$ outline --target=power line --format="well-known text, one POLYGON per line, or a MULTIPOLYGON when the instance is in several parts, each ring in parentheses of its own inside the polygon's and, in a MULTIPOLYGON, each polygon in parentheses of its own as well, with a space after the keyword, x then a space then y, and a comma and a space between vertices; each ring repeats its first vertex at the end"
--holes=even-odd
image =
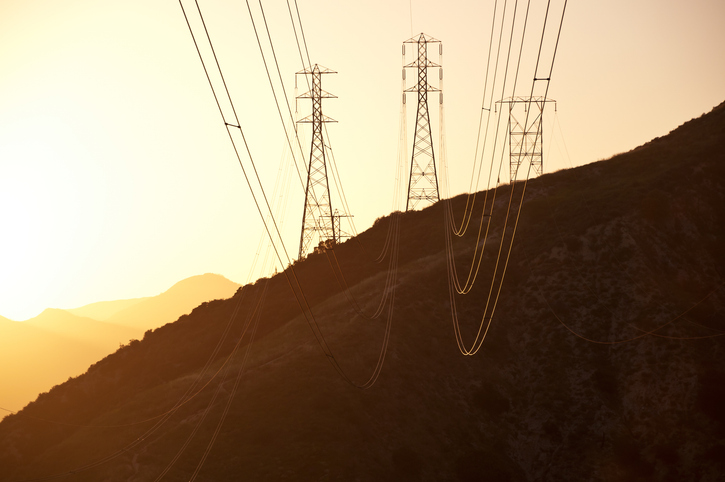
MULTIPOLYGON (((456 291, 460 294, 468 294, 473 287, 477 278, 484 255, 499 186, 498 182, 494 189, 489 213, 485 215, 488 198, 488 191, 484 194, 483 214, 480 221, 474 250, 466 281, 462 283, 459 281, 452 251, 450 252, 452 273, 452 278, 456 291), (484 221, 487 229, 483 232, 484 221), (479 242, 483 233, 483 243, 479 242)), ((501 92, 503 97, 506 87, 513 43, 513 38, 516 22, 516 16, 518 9, 518 1, 515 1, 511 24, 511 33, 508 44, 508 48, 504 70, 503 86, 501 92)), ((526 15, 522 32, 518 59, 512 92, 514 92, 518 81, 519 69, 528 18, 529 7, 527 6, 526 15)), ((469 213, 464 212, 464 223, 459 231, 453 230, 460 238, 465 232, 472 215, 474 205, 472 201, 469 213)), ((491 166, 489 174, 489 184, 493 168, 493 159, 495 155, 499 136, 500 120, 496 126, 491 166)), ((498 176, 500 179, 500 172, 505 152, 502 147, 498 176)), ((453 218, 452 209, 448 215, 453 218)), ((502 25, 500 39, 503 32, 503 23, 502 25)), ((505 19, 505 10, 501 20, 505 19)), ((494 75, 496 77, 497 65, 494 75)), ((448 203, 449 209, 452 204, 448 203)), ((513 197, 513 186, 511 194, 513 197)), ((468 209, 468 198, 466 207, 468 209)), ((498 65, 498 55, 496 61, 498 65)), ((450 233, 445 235, 450 237, 450 233)))
MULTIPOLYGON (((488 108, 484 108, 486 88, 488 86, 491 44, 489 46, 481 114, 482 116, 484 110, 488 111, 483 145, 479 159, 477 147, 474 153, 474 159, 472 171, 472 178, 469 187, 469 193, 466 197, 466 203, 460 227, 456 227, 455 222, 450 223, 455 235, 460 237, 464 235, 469 226, 479 187, 480 177, 483 167, 489 131, 491 112, 498 73, 508 0, 505 0, 502 10, 497 48, 496 59, 494 64, 493 81, 491 89, 491 97, 488 108), (473 181, 474 177, 477 181, 473 189, 473 181), (478 166, 478 176, 474 175, 478 166)), ((492 42, 498 2, 495 2, 492 20, 492 30, 490 42, 492 42)), ((493 163, 492 161, 486 188, 489 189, 493 170, 493 163)), ((511 28, 513 32, 515 21, 516 5, 515 4, 511 28)), ((479 122, 479 128, 476 145, 478 147, 480 137, 481 122, 479 122)), ((499 123, 497 127, 493 141, 497 143, 499 123)), ((504 76, 504 84, 502 88, 502 97, 506 87, 506 76, 504 76)), ((484 211, 487 204, 487 191, 484 198, 484 211)), ((493 160, 496 149, 496 145, 494 142, 492 157, 493 160)), ((509 41, 508 55, 510 56, 511 41, 509 41)), ((504 71, 508 72, 508 63, 504 71)), ((452 211, 450 220, 453 221, 452 211)))
MULTIPOLYGON (((459 281, 457 271, 450 233, 446 230, 447 245, 452 249, 447 250, 449 273, 449 282, 453 283, 455 290, 458 294, 468 294, 472 289, 478 276, 485 251, 486 244, 488 239, 489 231, 499 185, 497 183, 493 193, 490 210, 486 215, 486 211, 488 192, 484 195, 484 204, 471 263, 468 271, 468 275, 466 280, 463 284, 459 281), (486 230, 483 232, 483 227, 485 221, 486 225, 486 230), (481 239, 482 231, 483 233, 483 242, 481 243, 481 239)), ((516 16, 518 9, 518 0, 514 5, 511 23, 511 33, 508 44, 508 48, 502 90, 502 97, 505 90, 508 77, 509 65, 511 57, 511 51, 513 44, 513 38, 516 22, 516 16)), ((523 48, 529 9, 527 5, 526 16, 524 22, 521 39, 516 72, 514 78, 514 83, 512 91, 515 91, 518 79, 521 56, 521 52, 523 48)), ((496 129, 493 152, 495 156, 500 122, 498 122, 496 129)), ((449 201, 447 215, 451 220, 453 216, 451 205, 449 201)), ((499 172, 503 161, 504 150, 502 148, 499 166, 499 172)), ((491 289, 493 289, 496 273, 496 268, 491 281, 491 289)), ((484 311, 484 320, 490 298, 490 292, 484 311)), ((471 209, 468 215, 469 222, 473 212, 473 204, 471 204, 471 209)), ((506 212, 508 213, 513 194, 513 185, 509 202, 509 206, 506 212)), ((502 230, 502 245, 506 227, 506 223, 502 230)), ((478 340, 481 333, 480 328, 475 340, 478 340)), ((499 38, 503 35, 503 22, 499 38)), ((491 172, 493 168, 493 158, 492 156, 491 172)), ((502 18, 502 23, 505 16, 505 9, 502 18)), ((500 256, 500 250, 497 259, 497 263, 500 256)), ((480 326, 483 327, 483 320, 480 326)))
POLYGON ((663 335, 656 333, 681 318, 700 305, 719 289, 722 285, 721 283, 693 305, 665 323, 660 325, 654 329, 645 331, 635 328, 642 333, 640 335, 624 339, 610 341, 596 340, 581 334, 574 330, 566 323, 561 318, 552 308, 547 298, 542 295, 547 306, 550 312, 562 326, 575 336, 588 342, 596 344, 607 345, 614 345, 626 343, 634 341, 650 336, 666 338, 671 339, 688 340, 707 339, 721 336, 725 336, 725 333, 720 333, 703 336, 691 337, 679 337, 663 335))
MULTIPOLYGON (((257 172, 255 163, 241 125, 236 116, 236 111, 233 107, 233 101, 225 84, 228 102, 232 107, 237 124, 232 126, 226 120, 218 100, 214 85, 209 76, 206 68, 204 59, 197 44, 193 30, 189 24, 189 29, 207 77, 208 82, 213 92, 234 151, 255 204, 278 260, 284 266, 289 266, 283 272, 303 315, 317 342, 328 360, 341 377, 355 387, 364 389, 371 388, 380 372, 377 366, 370 378, 362 384, 355 383, 344 371, 335 358, 320 328, 308 302, 286 249, 277 224, 274 217, 270 214, 271 223, 288 263, 283 262, 281 255, 263 212, 240 154, 229 127, 233 127, 239 130, 250 163, 254 172, 257 184, 268 213, 272 211, 257 172)), ((205 32, 209 46, 213 54, 219 75, 223 80, 223 75, 208 31, 205 26, 205 32)), ((197 10, 203 22, 203 15, 197 3, 197 10)), ((385 359, 382 354, 379 362, 385 359)), ((387 344, 388 336, 383 343, 387 344)))
MULTIPOLYGON (((282 113, 277 95, 267 63, 252 12, 248 0, 246 0, 246 3, 255 36, 262 58, 266 73, 273 96, 279 117, 285 134, 285 138, 290 145, 289 145, 299 178, 301 187, 304 191, 304 182, 301 176, 294 149, 291 144, 290 138, 282 113)), ((293 117, 286 92, 284 88, 284 83, 282 82, 281 73, 274 48, 272 40, 267 24, 263 9, 262 13, 274 60, 280 79, 283 95, 285 99, 290 118, 293 117)), ((295 137, 299 143, 299 139, 296 126, 293 126, 295 133, 295 137)), ((303 148, 299 144, 301 153, 303 148)), ((262 7, 260 0, 260 9, 262 7)))
MULTIPOLYGON (((475 338, 470 348, 466 348, 462 338, 456 312, 455 295, 454 290, 457 279, 455 275, 456 271, 455 262, 452 256, 452 246, 450 235, 447 235, 446 243, 448 255, 449 294, 456 338, 459 349, 464 355, 473 355, 480 349, 490 327, 500 295, 508 265, 514 241, 525 193, 531 167, 530 164, 526 179, 524 183, 509 245, 493 302, 491 303, 502 254, 514 192, 516 187, 512 180, 510 195, 504 223, 501 233, 501 239, 483 315, 475 338), (489 305, 491 310, 489 315, 489 305)), ((549 1, 545 14, 536 65, 531 87, 531 97, 533 97, 533 91, 536 85, 537 77, 546 30, 550 5, 549 1)), ((551 63, 551 68, 547 79, 545 99, 550 81, 559 41, 561 30, 566 9, 566 0, 562 9, 560 23, 551 63)), ((515 78, 518 77, 526 23, 528 18, 529 6, 527 8, 515 78)), ((528 123, 529 108, 525 123, 528 123)), ((490 213, 493 214, 493 202, 490 213)), ((447 210, 446 215, 451 214, 447 210)))
MULTIPOLYGON (((503 284, 503 280, 505 276, 508 266, 519 221, 524 198, 531 168, 530 163, 527 175, 523 188, 519 205, 516 216, 510 243, 503 269, 500 282, 492 308, 492 316, 497 306, 503 284)), ((555 45, 552 57, 551 65, 548 77, 545 79, 546 83, 546 87, 543 98, 547 98, 549 88, 562 28, 568 0, 565 0, 562 11, 555 45)), ((534 77, 531 88, 530 98, 533 97, 534 89, 536 85, 539 63, 545 35, 550 4, 552 2, 548 1, 547 6, 536 65, 534 72, 534 77)), ((532 111, 529 107, 527 114, 527 120, 524 122, 528 122, 528 114, 532 111)), ((502 246, 505 232, 502 232, 502 246)), ((515 186, 512 183, 512 195, 515 186)))
MULTIPOLYGON (((249 353, 252 347, 261 312, 261 306, 264 302, 269 284, 269 281, 265 281, 263 289, 247 316, 242 332, 228 359, 234 358, 250 326, 254 320, 254 326, 250 340, 245 351, 244 359, 238 372, 234 388, 229 396, 224 414, 218 423, 215 435, 207 445, 204 455, 198 464, 190 480, 194 480, 210 451, 219 429, 225 418, 230 404, 234 397, 239 380, 245 368, 249 353)), ((177 453, 157 477, 154 482, 160 482, 180 458, 199 430, 214 404, 220 393, 230 368, 231 364, 226 365, 223 377, 219 382, 215 391, 212 397, 209 401, 201 416, 177 453)))
MULTIPOLYGON (((641 333, 641 335, 613 341, 596 340, 590 337, 583 335, 572 328, 566 323, 562 319, 555 311, 542 291, 538 293, 545 301, 550 312, 567 330, 579 338, 592 343, 610 345, 620 344, 638 340, 650 336, 669 339, 680 340, 691 340, 708 339, 725 335, 725 333, 695 322, 691 320, 685 320, 691 323, 702 327, 712 331, 717 331, 717 333, 703 336, 693 336, 689 337, 664 335, 657 333, 677 320, 683 317, 692 310, 703 303, 723 285, 720 283, 704 297, 675 317, 651 330, 645 330, 631 324, 629 324, 632 328, 641 333)), ((549 205, 550 216, 558 237, 562 240, 562 234, 559 223, 553 214, 553 211, 549 205)), ((565 139, 561 130, 561 126, 559 126, 562 141, 567 155, 567 159, 571 168, 571 161, 569 157, 565 139)), ((595 297, 599 300, 599 295, 593 291, 585 282, 584 285, 591 295, 595 297)), ((572 263, 575 270, 582 276, 581 272, 576 264, 572 263)), ((590 205, 585 197, 582 200, 586 206, 590 205)), ((629 279, 636 283, 640 283, 637 279, 633 279, 630 275, 629 279)), ((530 264, 527 259, 527 265, 531 271, 530 264)), ((524 254, 528 259, 528 255, 524 249, 524 254)), ((612 311, 606 308, 609 313, 613 315, 612 311)), ((556 115, 554 123, 558 123, 556 115)), ((548 197, 546 200, 548 206, 548 197)), ((646 264, 647 269, 651 271, 646 264)))

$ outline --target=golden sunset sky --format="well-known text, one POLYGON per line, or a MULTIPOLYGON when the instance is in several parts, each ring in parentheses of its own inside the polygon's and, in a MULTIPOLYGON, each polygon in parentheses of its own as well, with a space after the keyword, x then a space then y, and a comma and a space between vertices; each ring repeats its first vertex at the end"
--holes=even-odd
MULTIPOLYGON (((2 0, 0 10, 0 315, 16 320, 29 319, 48 307, 71 308, 93 302, 158 294, 183 278, 208 272, 219 273, 236 282, 245 282, 263 229, 214 101, 177 0, 2 0)), ((725 101, 725 3, 721 0, 615 0, 598 2, 570 0, 548 95, 558 102, 558 113, 548 112, 545 123, 545 171, 594 162, 642 144, 725 101)), ((468 190, 482 96, 494 1, 383 1, 297 0, 312 61, 339 72, 324 78, 323 88, 339 97, 323 103, 324 112, 338 121, 327 129, 358 232, 391 210, 396 161, 401 90, 401 42, 422 31, 442 41, 449 173, 452 194, 468 190)), ((244 1, 199 0, 263 183, 271 195, 286 143, 244 1)), ((289 97, 294 96, 295 72, 302 70, 285 0, 263 1, 263 5, 289 97)), ((296 257, 302 213, 303 194, 298 181, 290 184, 284 231, 288 250, 296 257)), ((532 0, 530 36, 539 36, 544 2, 532 0)), ((257 0, 249 3, 261 34, 264 28, 257 0)), ((533 59, 524 57, 522 78, 530 78, 533 59)), ((310 114, 309 101, 299 102, 300 116, 310 114)), ((516 95, 527 95, 530 83, 523 81, 516 95)), ((551 7, 560 12, 561 0, 551 7)))

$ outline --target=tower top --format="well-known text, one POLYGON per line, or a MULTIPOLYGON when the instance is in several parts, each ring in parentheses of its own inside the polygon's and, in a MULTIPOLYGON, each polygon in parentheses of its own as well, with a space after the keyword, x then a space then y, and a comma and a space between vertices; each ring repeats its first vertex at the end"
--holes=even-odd
POLYGON ((440 43, 440 40, 438 40, 434 38, 423 33, 419 33, 421 34, 416 35, 405 41, 402 43, 440 43))
POLYGON ((315 66, 305 68, 295 74, 318 74, 337 73, 337 72, 325 67, 318 64, 313 65, 315 66))

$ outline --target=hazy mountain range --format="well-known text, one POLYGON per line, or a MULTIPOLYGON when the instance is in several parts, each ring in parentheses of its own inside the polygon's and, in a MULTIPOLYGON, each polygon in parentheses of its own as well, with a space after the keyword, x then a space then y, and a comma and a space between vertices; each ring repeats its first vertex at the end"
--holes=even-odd
MULTIPOLYGON (((475 356, 462 356, 455 340, 452 312, 458 315, 462 342, 471 343, 482 320, 502 239, 510 238, 516 219, 502 229, 512 185, 499 187, 478 280, 469 294, 450 304, 444 209, 450 206, 459 224, 468 199, 463 195, 418 211, 382 217, 370 229, 327 252, 313 254, 292 266, 306 293, 304 301, 290 290, 291 269, 242 288, 232 299, 204 303, 179 320, 156 329, 91 366, 85 374, 60 385, 0 423, 0 473, 6 481, 56 477, 71 481, 140 481, 173 480, 224 481, 248 480, 575 481, 723 480, 725 460, 725 103, 665 136, 608 160, 539 177, 529 182, 505 278, 486 339, 475 356), (358 383, 366 381, 380 360, 389 320, 392 324, 381 376, 368 391, 352 387, 338 372, 358 383), (399 222, 399 268, 393 273, 375 258, 382 251, 395 254, 395 226, 399 222), (361 316, 374 312, 380 298, 395 289, 393 318, 361 316), (307 303, 317 322, 308 325, 299 308, 307 303)), ((494 192, 478 194, 468 234, 451 242, 458 276, 465 279, 475 248, 484 197, 490 206, 494 192)))
MULTIPOLYGON (((41 393, 73 376, 77 376, 86 371, 89 365, 99 360, 133 339, 141 338, 144 332, 175 320, 204 301, 231 297, 240 286, 219 275, 207 274, 188 278, 177 283, 164 293, 151 297, 95 303, 71 310, 47 309, 36 317, 20 323, 0 316, 0 406, 12 410, 18 410, 41 393)), ((0 417, 6 416, 8 412, 2 411, 0 417)))

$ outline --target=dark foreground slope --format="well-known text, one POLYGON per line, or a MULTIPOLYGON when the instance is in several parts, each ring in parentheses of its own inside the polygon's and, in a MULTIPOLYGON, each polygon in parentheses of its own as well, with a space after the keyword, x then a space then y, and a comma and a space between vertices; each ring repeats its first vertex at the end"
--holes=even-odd
MULTIPOLYGON (((321 352, 282 275, 243 288, 230 300, 212 302, 126 346, 0 423, 0 480, 21 480, 74 471, 64 481, 156 480, 178 453, 197 426, 199 430, 163 480, 189 480, 210 441, 236 379, 247 342, 231 363, 231 372, 218 391, 216 379, 154 431, 148 432, 160 418, 132 424, 167 412, 191 385, 232 319, 234 323, 214 358, 213 371, 218 369, 240 335, 243 323, 266 285, 260 325, 229 413, 196 480, 553 480, 718 480, 725 468, 725 344, 725 300, 725 105, 629 153, 595 164, 543 176, 530 182, 507 275, 489 335, 477 356, 463 357, 456 346, 451 320, 444 255, 443 204, 401 216, 401 262, 390 343, 382 375, 373 388, 363 392, 344 383, 321 352), (113 454, 104 464, 90 468, 86 465, 113 454)), ((326 254, 318 254, 295 266, 329 344, 344 370, 363 381, 377 360, 385 321, 359 318, 341 294, 326 254)), ((385 280, 384 266, 370 261, 384 244, 390 217, 335 250, 354 294, 366 308, 373 310, 385 280)), ((492 230, 476 289, 457 304, 465 339, 470 339, 481 318, 501 230, 492 230)), ((460 273, 464 269, 476 238, 455 243, 460 273)), ((498 190, 496 206, 505 205, 510 186, 498 190)), ((465 198, 454 199, 455 211, 460 214, 465 198)))

